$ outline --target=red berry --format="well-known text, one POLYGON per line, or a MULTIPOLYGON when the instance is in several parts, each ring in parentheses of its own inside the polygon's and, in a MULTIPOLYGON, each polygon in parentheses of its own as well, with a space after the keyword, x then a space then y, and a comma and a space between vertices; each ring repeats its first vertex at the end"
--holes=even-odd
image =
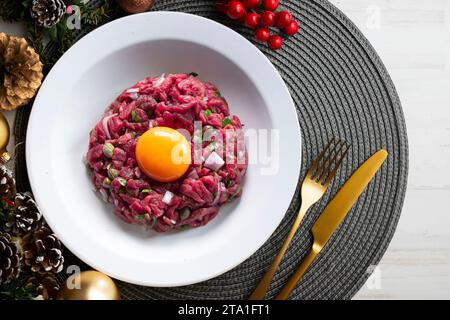
POLYGON ((260 1, 262 0, 243 0, 243 2, 246 8, 251 9, 258 7, 260 5, 260 1))
POLYGON ((268 44, 269 48, 273 50, 277 50, 281 48, 283 43, 283 42, 282 38, 278 35, 273 35, 272 37, 271 35, 268 41, 268 44))
POLYGON ((265 27, 270 27, 274 25, 275 18, 275 14, 273 12, 269 11, 265 11, 261 13, 261 25, 265 27))
POLYGON ((270 33, 268 29, 266 28, 258 28, 255 33, 256 40, 258 41, 265 42, 270 38, 270 33))
POLYGON ((279 0, 263 0, 263 7, 265 10, 274 11, 278 8, 279 2, 279 0))
POLYGON ((245 18, 245 25, 249 28, 253 29, 257 27, 260 21, 260 16, 256 13, 250 12, 252 13, 248 13, 245 18))
POLYGON ((299 28, 299 27, 298 23, 294 20, 293 20, 287 24, 283 29, 283 32, 287 35, 292 36, 296 34, 299 28))
POLYGON ((281 29, 282 29, 291 22, 293 18, 291 13, 285 10, 282 10, 276 14, 275 21, 275 26, 281 29))
POLYGON ((232 19, 238 20, 239 19, 243 17, 246 13, 245 7, 244 7, 243 3, 239 1, 234 0, 230 2, 229 2, 228 6, 227 15, 232 19))

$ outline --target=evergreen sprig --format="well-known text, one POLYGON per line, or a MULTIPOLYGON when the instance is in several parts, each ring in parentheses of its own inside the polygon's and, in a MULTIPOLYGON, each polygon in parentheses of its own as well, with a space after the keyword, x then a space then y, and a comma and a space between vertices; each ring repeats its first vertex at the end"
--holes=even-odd
POLYGON ((91 9, 84 3, 80 1, 76 1, 76 5, 80 6, 81 15, 81 19, 83 23, 96 26, 103 24, 110 18, 114 10, 111 5, 109 0, 103 0, 102 5, 96 8, 91 9))
POLYGON ((10 200, 6 199, 2 199, 1 201, 0 199, 0 232, 5 230, 7 225, 11 223, 12 223, 13 219, 14 219, 13 215, 14 205, 10 200))
MULTIPOLYGON (((63 53, 69 49, 73 43, 74 39, 74 32, 68 28, 67 23, 68 14, 57 24, 51 28, 45 28, 37 26, 29 13, 33 0, 11 1, 13 0, 0 0, 0 17, 7 22, 11 22, 24 21, 27 26, 27 38, 29 42, 40 56, 43 63, 47 71, 53 66, 63 53)), ((104 0, 100 6, 92 7, 80 0, 65 0, 66 5, 77 5, 80 9, 80 16, 81 22, 85 27, 102 25, 108 21, 117 8, 111 4, 111 0, 104 0)))
POLYGON ((0 1, 0 17, 2 17, 5 21, 10 22, 15 22, 19 21, 23 19, 25 14, 25 8, 22 3, 21 1, 1 0, 0 1))
POLYGON ((33 300, 37 298, 35 288, 31 286, 26 285, 25 277, 19 277, 19 278, 7 284, 0 287, 0 300, 33 300))

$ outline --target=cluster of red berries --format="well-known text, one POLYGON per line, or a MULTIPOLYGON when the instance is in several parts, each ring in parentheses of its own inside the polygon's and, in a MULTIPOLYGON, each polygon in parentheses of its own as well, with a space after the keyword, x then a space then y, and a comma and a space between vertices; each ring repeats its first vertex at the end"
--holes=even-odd
POLYGON ((244 23, 248 28, 255 29, 255 37, 257 41, 266 42, 271 50, 277 50, 281 48, 283 43, 282 37, 277 34, 271 34, 269 28, 275 27, 281 30, 285 35, 292 36, 296 34, 299 27, 298 22, 294 20, 292 14, 285 10, 276 11, 279 5, 279 0, 216 0, 216 9, 220 12, 227 15, 232 19, 244 23))

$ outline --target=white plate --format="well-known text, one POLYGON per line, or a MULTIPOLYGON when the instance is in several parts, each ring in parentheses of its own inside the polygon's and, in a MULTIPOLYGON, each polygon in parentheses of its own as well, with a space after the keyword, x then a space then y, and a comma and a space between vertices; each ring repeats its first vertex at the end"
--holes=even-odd
MULTIPOLYGON (((115 278, 132 283, 151 286, 176 286, 194 283, 220 275, 242 262, 263 245, 281 221, 294 194, 299 174, 301 158, 300 133, 294 104, 282 79, 268 59, 253 45, 237 33, 216 22, 193 15, 178 13, 158 12, 130 16, 105 25, 90 33, 72 47, 53 68, 43 84, 34 103, 28 129, 26 153, 29 177, 35 197, 50 226, 68 248, 81 259, 93 267, 115 278), (113 207, 105 204, 94 194, 90 180, 82 159, 87 150, 89 133, 107 107, 121 91, 147 76, 168 73, 197 71, 201 79, 215 83, 229 102, 231 112, 239 115, 247 129, 279 129, 279 171, 272 175, 263 175, 260 169, 267 166, 260 161, 256 164, 250 164, 244 185, 242 198, 234 203, 223 207, 217 218, 204 227, 182 232, 156 235, 147 233, 134 226, 123 223, 113 215, 113 207)), ((248 145, 249 152, 256 150, 254 145, 248 145)))

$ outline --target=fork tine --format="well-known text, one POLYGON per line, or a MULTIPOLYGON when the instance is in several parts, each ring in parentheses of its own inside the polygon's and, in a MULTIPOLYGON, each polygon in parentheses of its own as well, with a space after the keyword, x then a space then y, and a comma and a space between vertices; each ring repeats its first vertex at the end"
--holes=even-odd
POLYGON ((329 163, 332 163, 333 157, 337 150, 342 146, 342 142, 340 139, 336 139, 335 143, 322 158, 318 165, 317 169, 314 173, 311 178, 317 182, 319 182, 322 177, 323 174, 329 163))
POLYGON ((341 156, 337 161, 333 169, 329 174, 325 181, 321 184, 327 186, 331 181, 334 177, 337 171, 340 166, 346 155, 350 149, 351 148, 351 144, 346 144, 346 147, 341 156))
POLYGON ((313 179, 313 175, 318 167, 319 164, 326 153, 332 146, 336 140, 339 141, 339 139, 336 139, 334 136, 328 143, 321 153, 318 155, 310 167, 310 168, 307 173, 307 177, 308 176, 313 179))
POLYGON ((338 140, 335 146, 328 154, 326 158, 323 162, 317 173, 316 181, 321 183, 327 176, 329 173, 334 162, 340 153, 342 149, 345 145, 345 142, 338 140))

